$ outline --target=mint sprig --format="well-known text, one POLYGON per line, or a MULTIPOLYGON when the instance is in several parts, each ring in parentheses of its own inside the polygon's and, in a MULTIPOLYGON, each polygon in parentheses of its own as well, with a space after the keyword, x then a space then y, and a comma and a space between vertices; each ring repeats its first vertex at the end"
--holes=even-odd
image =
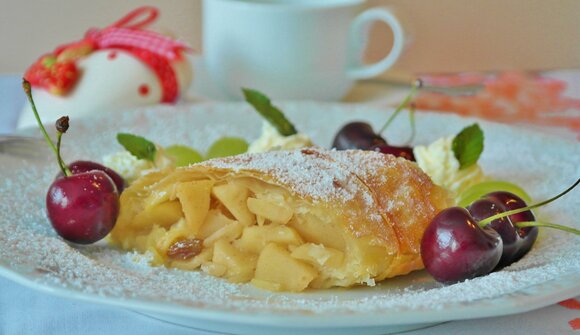
POLYGON ((279 109, 273 106, 269 98, 257 90, 242 88, 243 93, 246 101, 252 105, 258 113, 274 127, 275 127, 282 136, 290 136, 296 134, 297 132, 294 126, 284 115, 279 109))
POLYGON ((130 153, 138 159, 142 159, 154 162, 156 153, 156 147, 154 143, 148 140, 143 137, 131 134, 125 133, 117 133, 117 141, 130 153))
POLYGON ((460 169, 466 168, 476 163, 484 149, 484 136, 483 132, 477 123, 465 128, 458 134, 454 137, 452 144, 452 149, 456 158, 460 165, 460 169))

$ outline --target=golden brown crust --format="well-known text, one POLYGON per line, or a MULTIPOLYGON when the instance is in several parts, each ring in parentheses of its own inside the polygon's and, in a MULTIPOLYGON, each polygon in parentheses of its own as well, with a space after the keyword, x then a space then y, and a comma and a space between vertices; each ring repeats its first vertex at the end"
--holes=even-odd
MULTIPOLYGON (((400 251, 406 253, 420 253, 420 242, 423 232, 430 221, 441 209, 448 207, 450 203, 445 190, 434 184, 430 179, 416 164, 402 158, 376 153, 372 154, 359 150, 343 151, 337 155, 339 160, 348 160, 352 165, 352 169, 374 193, 380 212, 385 218, 386 222, 394 228, 400 244, 400 251)), ((379 231, 375 230, 375 234, 379 231)))

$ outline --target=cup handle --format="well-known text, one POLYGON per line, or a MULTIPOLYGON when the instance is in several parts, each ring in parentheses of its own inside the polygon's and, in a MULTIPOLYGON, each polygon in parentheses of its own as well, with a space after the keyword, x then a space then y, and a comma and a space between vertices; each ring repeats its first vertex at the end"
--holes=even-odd
POLYGON ((404 44, 404 31, 400 23, 394 15, 386 9, 382 8, 372 8, 358 15, 351 24, 349 36, 349 49, 347 73, 350 78, 355 79, 364 79, 376 76, 390 68, 400 56, 402 52, 404 44), (372 64, 362 64, 361 56, 367 44, 368 31, 373 21, 381 21, 389 25, 393 33, 393 45, 389 54, 379 61, 372 64), (363 33, 366 38, 359 38, 363 33))

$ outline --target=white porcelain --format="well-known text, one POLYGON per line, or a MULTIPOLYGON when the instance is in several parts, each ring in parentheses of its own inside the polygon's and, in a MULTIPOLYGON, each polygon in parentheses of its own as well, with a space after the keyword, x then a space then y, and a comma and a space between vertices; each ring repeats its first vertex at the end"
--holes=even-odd
POLYGON ((203 54, 206 70, 214 82, 229 99, 241 99, 241 87, 255 88, 276 99, 308 99, 330 101, 339 100, 351 88, 355 80, 376 76, 390 68, 401 55, 405 40, 403 28, 395 16, 387 8, 372 8, 361 12, 364 0, 261 0, 203 0, 203 54), (370 24, 377 21, 386 23, 394 33, 393 45, 389 54, 375 64, 366 65, 361 60, 370 24))
MULTIPOLYGON (((37 159, 0 155, 0 275, 49 294, 111 306, 123 307, 163 320, 195 328, 237 334, 379 334, 423 327, 433 323, 514 314, 539 308, 579 295, 580 288, 580 237, 544 229, 531 252, 520 261, 498 272, 451 286, 438 285, 424 270, 387 280, 374 287, 312 291, 296 294, 266 292, 247 284, 237 285, 202 273, 149 267, 138 255, 112 249, 105 242, 83 247, 69 245, 56 236, 45 216, 44 205, 45 193, 58 169, 48 147, 39 146, 37 159)), ((115 139, 117 132, 130 132, 144 136, 162 145, 181 144, 190 145, 203 152, 220 136, 239 136, 251 141, 259 136, 261 118, 246 103, 212 103, 214 104, 151 107, 119 114, 115 119, 100 114, 97 118, 72 119, 70 128, 63 140, 63 153, 66 160, 87 159, 101 161, 102 156, 122 149, 115 139)), ((477 121, 485 132, 485 150, 480 160, 483 169, 489 176, 518 183, 535 199, 547 199, 573 182, 580 174, 578 143, 508 126, 443 114, 418 112, 416 116, 417 134, 413 144, 427 144, 440 137, 456 134, 463 127, 477 121)), ((312 135, 314 142, 322 146, 329 146, 336 131, 344 123, 354 120, 367 121, 378 128, 394 110, 355 105, 308 103, 276 103, 296 125, 297 129, 312 135)), ((579 227, 578 189, 537 212, 543 220, 579 227)), ((409 135, 407 116, 402 114, 387 131, 388 142, 400 145, 409 135)), ((25 133, 40 137, 39 129, 29 129, 25 133)))

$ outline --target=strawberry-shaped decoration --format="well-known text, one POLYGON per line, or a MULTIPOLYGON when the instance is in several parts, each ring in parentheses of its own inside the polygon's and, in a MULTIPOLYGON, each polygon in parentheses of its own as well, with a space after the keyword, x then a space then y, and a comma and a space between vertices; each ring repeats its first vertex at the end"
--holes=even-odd
POLYGON ((80 74, 74 62, 68 61, 59 62, 54 54, 47 54, 38 59, 27 71, 24 77, 33 85, 48 90, 50 93, 58 95, 63 95, 69 92, 77 80, 80 74))
POLYGON ((42 56, 34 63, 28 68, 24 76, 32 85, 42 87, 46 87, 48 78, 50 74, 49 68, 56 60, 53 54, 48 54, 42 56))
POLYGON ((55 62, 51 68, 50 75, 48 79, 48 91, 54 94, 59 95, 63 95, 69 92, 72 87, 73 87, 79 76, 79 72, 74 62, 55 62))

